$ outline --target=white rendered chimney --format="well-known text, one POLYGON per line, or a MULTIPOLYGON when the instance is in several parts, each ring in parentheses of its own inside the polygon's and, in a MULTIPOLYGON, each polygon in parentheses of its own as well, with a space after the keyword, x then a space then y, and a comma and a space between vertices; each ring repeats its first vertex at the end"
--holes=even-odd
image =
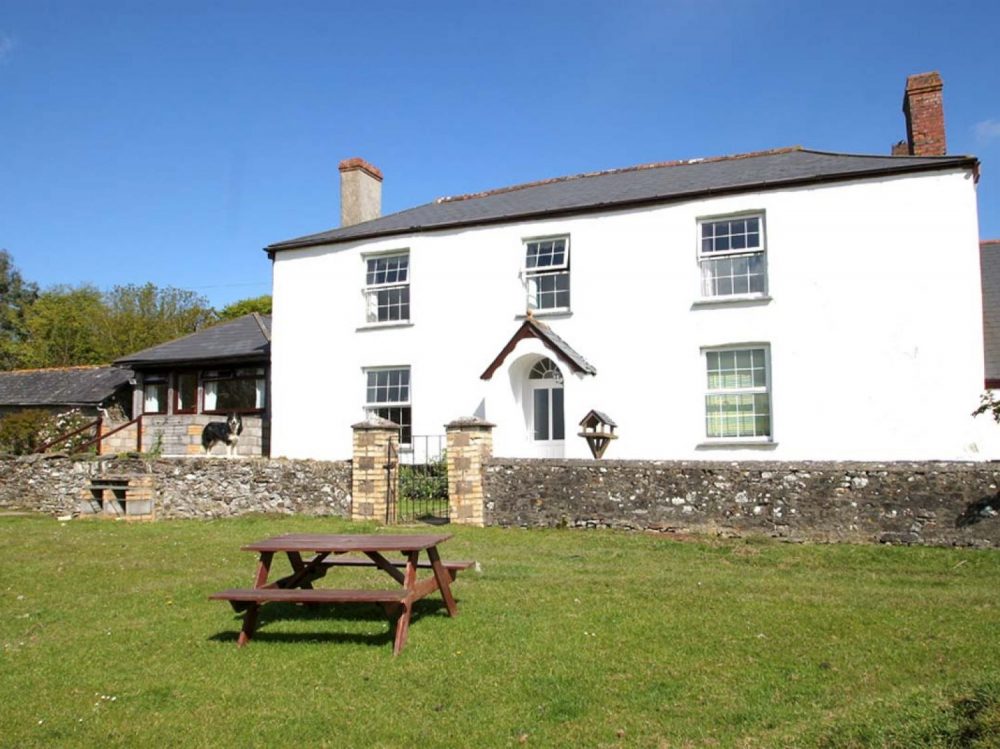
POLYGON ((379 169, 360 158, 350 158, 340 162, 339 168, 341 179, 341 226, 349 226, 381 217, 381 192, 383 176, 379 169))

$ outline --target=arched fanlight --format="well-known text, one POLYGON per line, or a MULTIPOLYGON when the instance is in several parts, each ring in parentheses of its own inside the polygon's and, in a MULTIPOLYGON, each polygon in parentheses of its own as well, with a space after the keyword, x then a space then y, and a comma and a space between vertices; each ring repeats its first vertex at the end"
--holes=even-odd
POLYGON ((549 379, 554 380, 560 384, 563 384, 563 376, 557 365, 550 359, 546 358, 542 358, 534 365, 529 374, 529 379, 535 380, 540 379, 549 379))

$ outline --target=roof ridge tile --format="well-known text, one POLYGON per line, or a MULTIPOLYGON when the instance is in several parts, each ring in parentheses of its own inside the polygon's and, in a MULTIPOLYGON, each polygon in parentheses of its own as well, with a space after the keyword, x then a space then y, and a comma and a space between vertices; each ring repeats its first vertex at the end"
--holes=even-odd
POLYGON ((653 162, 629 166, 543 179, 472 193, 440 197, 435 200, 436 204, 448 203, 485 197, 512 192, 518 190, 581 179, 653 169, 683 166, 760 157, 805 150, 800 144, 759 151, 717 156, 653 162))

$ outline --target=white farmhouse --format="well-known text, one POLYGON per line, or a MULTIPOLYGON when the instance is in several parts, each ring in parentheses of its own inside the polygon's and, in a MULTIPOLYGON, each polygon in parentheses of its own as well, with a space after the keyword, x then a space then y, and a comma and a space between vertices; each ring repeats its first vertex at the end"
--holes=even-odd
POLYGON ((604 456, 609 459, 818 460, 983 459, 976 439, 983 429, 969 417, 984 381, 983 338, 976 201, 977 159, 945 155, 940 79, 935 73, 910 77, 904 102, 909 138, 889 156, 828 153, 796 147, 736 156, 644 165, 441 199, 400 213, 380 217, 381 172, 359 158, 342 162, 342 227, 266 247, 273 260, 272 455, 338 460, 351 456, 351 424, 371 413, 400 423, 404 445, 416 435, 439 434, 450 420, 474 414, 493 423, 497 456, 590 458, 578 421, 594 409, 615 419, 618 437, 604 456))

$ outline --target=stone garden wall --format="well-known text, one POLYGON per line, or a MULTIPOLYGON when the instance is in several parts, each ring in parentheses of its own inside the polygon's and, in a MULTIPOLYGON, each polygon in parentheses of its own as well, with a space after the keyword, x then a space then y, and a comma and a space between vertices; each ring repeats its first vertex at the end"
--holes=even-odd
POLYGON ((1000 547, 999 463, 746 463, 630 461, 525 460, 493 458, 487 465, 485 475, 486 525, 600 527, 737 535, 760 534, 796 540, 874 542, 1000 547))
POLYGON ((33 511, 56 515, 72 514, 77 508, 79 499, 93 479, 105 475, 152 474, 156 518, 216 518, 255 512, 349 516, 351 471, 350 462, 295 461, 259 458, 250 459, 204 458, 147 460, 138 458, 110 458, 75 460, 60 456, 30 456, 21 458, 0 458, 0 511, 33 511))
MULTIPOLYGON (((757 463, 486 459, 481 470, 485 525, 597 527, 735 536, 759 534, 794 540, 867 542, 1000 547, 1000 463, 757 463)), ((350 516, 352 485, 351 463, 255 458, 196 458, 146 459, 127 457, 74 460, 61 456, 31 456, 23 458, 0 458, 0 511, 32 511, 58 515, 73 514, 90 481, 103 475, 151 474, 157 518, 217 518, 253 512, 350 516)))

